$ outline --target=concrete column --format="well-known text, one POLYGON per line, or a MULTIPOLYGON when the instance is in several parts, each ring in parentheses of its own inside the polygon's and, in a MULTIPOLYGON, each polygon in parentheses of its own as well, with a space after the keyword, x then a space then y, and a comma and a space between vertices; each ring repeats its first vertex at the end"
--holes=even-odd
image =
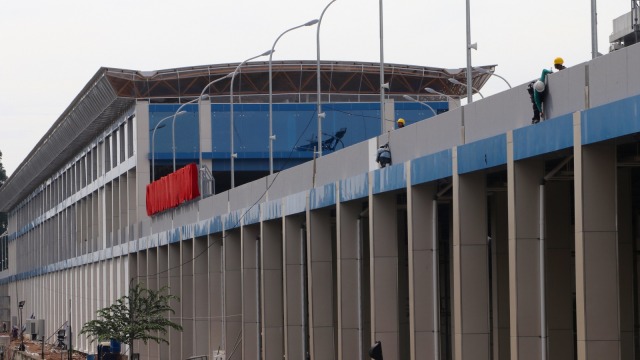
POLYGON ((408 239, 409 259, 409 288, 411 352, 411 359, 429 358, 440 359, 439 342, 439 302, 438 277, 437 218, 437 208, 435 202, 437 188, 435 182, 408 188, 407 201, 409 235, 408 239))
POLYGON ((241 250, 241 242, 239 229, 233 229, 224 233, 223 247, 224 255, 224 306, 224 344, 223 348, 228 358, 235 347, 236 349, 234 355, 243 360, 242 331, 242 318, 243 314, 242 301, 241 250))
POLYGON ((306 316, 306 303, 307 297, 305 291, 305 268, 306 258, 305 247, 306 237, 303 230, 304 216, 297 215, 284 217, 283 258, 284 272, 283 276, 284 318, 285 329, 284 334, 285 355, 287 359, 305 359, 305 350, 308 346, 308 328, 306 316))
MULTIPOLYGON (((135 201, 136 215, 136 220, 141 221, 148 218, 146 211, 146 187, 150 181, 151 173, 149 156, 150 152, 149 113, 149 103, 145 101, 137 101, 135 111, 136 116, 135 120, 136 152, 136 191, 137 197, 130 201, 135 201)), ((110 156, 110 154, 105 153, 104 156, 110 156)))
POLYGON ((277 220, 262 222, 261 250, 262 262, 261 276, 262 278, 262 344, 262 359, 267 360, 282 360, 284 355, 283 340, 283 272, 282 219, 277 220))
POLYGON ((574 172, 575 180, 576 286, 577 351, 578 359, 620 359, 620 336, 618 274, 618 258, 616 216, 616 149, 614 144, 607 143, 582 146, 581 139, 580 113, 574 113, 574 172))
POLYGON ((336 359, 335 305, 334 300, 334 268, 333 237, 331 232, 333 228, 331 221, 329 209, 322 209, 308 212, 307 252, 309 261, 308 266, 309 329, 310 339, 310 351, 312 360, 331 359, 336 359))
MULTIPOLYGON (((161 285, 159 284, 167 284, 167 273, 165 272, 167 263, 166 258, 166 246, 159 248, 151 248, 147 250, 147 262, 148 260, 147 268, 148 270, 147 285, 149 289, 158 290, 161 285), (162 265, 162 273, 159 273, 162 265)), ((153 342, 149 342, 148 347, 149 359, 160 359, 160 345, 153 342)), ((166 345, 162 345, 165 350, 166 350, 166 345)))
POLYGON ((571 181, 548 181, 545 186, 545 194, 546 252, 545 259, 546 271, 546 293, 547 305, 548 351, 550 360, 575 359, 574 325, 574 292, 575 286, 574 277, 575 273, 574 244, 574 232, 572 212, 573 206, 571 193, 573 189, 571 181))
POLYGON ((338 359, 342 360, 364 358, 362 341, 363 337, 362 320, 363 313, 362 304, 362 281, 369 281, 363 278, 361 270, 362 262, 362 244, 363 236, 359 227, 360 223, 359 217, 362 210, 362 203, 357 201, 336 204, 337 212, 337 264, 338 300, 337 304, 338 334, 338 359))
MULTIPOLYGON (((202 100, 200 103, 199 114, 200 130, 199 139, 201 148, 200 148, 203 153, 212 152, 212 135, 211 112, 211 100, 202 100)), ((203 163, 208 169, 212 169, 212 159, 203 159, 203 163)))
MULTIPOLYGON (((168 245, 168 274, 169 278, 168 281, 169 289, 168 293, 180 297, 181 295, 182 282, 181 273, 182 268, 181 243, 177 242, 168 245)), ((169 329, 167 336, 169 343, 169 350, 168 354, 171 359, 183 358, 182 355, 182 332, 171 329, 169 329)), ((184 326, 182 317, 183 313, 181 303, 173 302, 170 304, 176 313, 169 315, 169 319, 176 323, 184 326)), ((165 353, 161 351, 163 357, 165 353)))
MULTIPOLYGON (((193 306, 194 326, 193 343, 194 355, 207 355, 211 356, 213 349, 217 348, 217 343, 215 347, 209 344, 210 339, 214 339, 210 333, 210 323, 212 322, 210 312, 210 306, 215 300, 208 298, 212 293, 209 280, 209 252, 214 251, 208 248, 208 240, 207 236, 195 238, 193 249, 193 300, 190 304, 193 306)), ((217 288, 215 293, 219 293, 219 288, 217 288)), ((186 301, 183 307, 187 305, 186 301)))
POLYGON ((542 344, 541 315, 542 308, 540 287, 541 283, 540 255, 540 243, 542 234, 540 234, 540 185, 544 175, 544 162, 540 160, 534 160, 514 162, 512 132, 507 135, 507 151, 509 238, 509 278, 510 312, 511 359, 542 359, 542 351, 546 351, 546 342, 542 344))
POLYGON ((633 199, 631 169, 627 167, 618 169, 618 177, 617 181, 618 193, 617 201, 618 245, 619 266, 620 312, 621 350, 621 359, 630 359, 635 358, 634 335, 634 319, 635 319, 633 286, 634 278, 634 257, 633 234, 633 199))
POLYGON ((260 224, 242 227, 242 302, 242 337, 243 359, 258 359, 260 352, 260 316, 259 312, 260 302, 259 264, 260 234, 260 224))
POLYGON ((462 175, 458 175, 457 156, 457 148, 454 147, 452 156, 453 168, 453 292, 454 345, 453 354, 455 360, 470 359, 476 359, 481 360, 490 358, 489 320, 489 303, 487 235, 487 216, 486 183, 485 174, 481 172, 462 175))
POLYGON ((223 245, 224 241, 221 234, 214 234, 209 236, 208 241, 208 294, 209 302, 207 307, 210 318, 209 325, 209 350, 208 354, 218 353, 226 350, 225 345, 224 318, 225 314, 224 309, 224 300, 227 289, 224 282, 224 267, 223 254, 224 250, 223 245))
MULTIPOLYGON (((135 266, 135 274, 132 274, 132 277, 135 277, 134 283, 143 283, 146 288, 150 289, 150 285, 147 277, 149 273, 147 268, 148 264, 148 257, 147 250, 137 251, 134 256, 130 256, 131 261, 130 266, 135 266)), ((148 344, 146 345, 141 341, 136 341, 134 344, 134 351, 140 354, 141 358, 149 358, 148 344)), ((98 283, 101 284, 101 279, 103 271, 102 263, 100 263, 99 270, 100 268, 100 273, 98 277, 98 283)), ((102 296, 100 292, 101 285, 97 287, 97 296, 99 300, 102 296)), ((98 308, 102 308, 102 306, 98 299, 98 308)))
POLYGON ((371 298, 371 344, 379 340, 382 344, 385 359, 400 360, 399 343, 399 328, 398 279, 398 256, 397 213, 396 198, 394 194, 372 195, 370 191, 369 201, 370 229, 370 276, 371 298))
MULTIPOLYGON (((193 240, 184 240, 180 242, 181 246, 181 288, 180 303, 174 305, 181 307, 182 315, 182 321, 183 331, 181 332, 182 342, 182 358, 184 359, 196 355, 203 355, 195 352, 195 334, 194 329, 195 325, 194 320, 195 309, 194 288, 194 261, 192 260, 194 255, 193 248, 193 240)), ((201 285, 199 287, 205 287, 201 285)))

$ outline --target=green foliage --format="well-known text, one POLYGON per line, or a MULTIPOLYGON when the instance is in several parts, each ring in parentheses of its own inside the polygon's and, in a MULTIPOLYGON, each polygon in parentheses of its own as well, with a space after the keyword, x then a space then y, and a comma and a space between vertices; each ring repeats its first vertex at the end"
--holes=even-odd
POLYGON ((171 313, 175 313, 169 304, 171 300, 180 300, 177 296, 165 294, 168 289, 166 286, 157 291, 151 290, 138 283, 129 289, 129 294, 118 299, 110 306, 97 311, 98 319, 85 323, 80 333, 86 334, 92 342, 96 340, 101 341, 113 339, 133 347, 133 340, 142 340, 145 344, 150 341, 169 343, 165 338, 169 327, 182 332, 182 327, 166 318, 171 313))

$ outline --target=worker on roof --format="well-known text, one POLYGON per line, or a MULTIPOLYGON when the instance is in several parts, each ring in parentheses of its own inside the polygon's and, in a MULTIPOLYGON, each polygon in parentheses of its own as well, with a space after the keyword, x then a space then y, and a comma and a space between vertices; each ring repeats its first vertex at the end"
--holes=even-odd
POLYGON ((397 121, 397 127, 399 128, 403 128, 405 125, 405 120, 403 118, 399 118, 397 121))
POLYGON ((564 62, 563 58, 559 57, 558 57, 554 59, 554 68, 558 70, 564 70, 566 67, 562 64, 564 64, 564 62))

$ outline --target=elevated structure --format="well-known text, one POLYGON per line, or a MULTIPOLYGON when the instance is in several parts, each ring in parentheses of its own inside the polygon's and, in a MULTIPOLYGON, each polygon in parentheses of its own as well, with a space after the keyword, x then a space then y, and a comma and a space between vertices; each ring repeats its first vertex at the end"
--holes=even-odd
MULTIPOLYGON (((636 229, 640 226, 640 174, 637 161, 640 127, 640 45, 633 45, 550 75, 547 88, 546 121, 531 126, 531 105, 525 84, 351 146, 213 196, 193 201, 149 218, 145 212, 145 188, 149 181, 149 147, 150 99, 138 99, 118 114, 65 165, 41 178, 35 188, 18 172, 11 188, 0 188, 1 209, 9 210, 9 268, 0 273, 0 292, 27 301, 25 311, 45 315, 50 333, 67 319, 67 305, 72 302, 72 326, 77 329, 95 316, 95 311, 125 293, 130 281, 140 281, 155 289, 168 284, 171 293, 182 298, 171 318, 183 325, 184 332, 169 331, 169 345, 137 345, 143 359, 179 359, 201 354, 248 359, 365 359, 372 341, 381 340, 385 359, 630 359, 638 357, 638 266, 636 229), (380 170, 374 160, 378 145, 390 144, 394 165, 380 170)), ((81 351, 91 349, 86 337, 73 339, 81 351)))

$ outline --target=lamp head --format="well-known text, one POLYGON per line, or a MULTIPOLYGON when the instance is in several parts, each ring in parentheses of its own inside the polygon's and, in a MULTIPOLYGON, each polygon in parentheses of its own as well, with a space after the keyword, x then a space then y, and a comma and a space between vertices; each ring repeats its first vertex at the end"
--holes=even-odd
POLYGON ((182 110, 176 114, 176 116, 180 116, 185 114, 188 113, 184 110, 182 110))
POLYGON ((258 56, 261 56, 259 57, 264 56, 268 56, 272 54, 272 53, 276 51, 274 50, 269 50, 265 52, 258 56))
POLYGON ((433 89, 429 87, 425 87, 427 88, 423 89, 429 93, 434 94, 438 94, 438 92, 433 89))
POLYGON ((415 99, 408 95, 403 95, 403 98, 407 100, 414 101, 415 99))
POLYGON ((454 84, 459 85, 466 85, 462 83, 461 82, 454 78, 449 78, 448 81, 454 84))
POLYGON ((316 24, 320 21, 317 19, 313 19, 315 20, 312 20, 304 24, 304 26, 311 26, 316 24))
POLYGON ((481 73, 486 74, 492 74, 493 72, 487 69, 481 67, 477 67, 473 69, 481 73))
POLYGON ((471 43, 473 44, 469 44, 468 47, 470 49, 478 50, 477 49, 477 43, 471 43))

